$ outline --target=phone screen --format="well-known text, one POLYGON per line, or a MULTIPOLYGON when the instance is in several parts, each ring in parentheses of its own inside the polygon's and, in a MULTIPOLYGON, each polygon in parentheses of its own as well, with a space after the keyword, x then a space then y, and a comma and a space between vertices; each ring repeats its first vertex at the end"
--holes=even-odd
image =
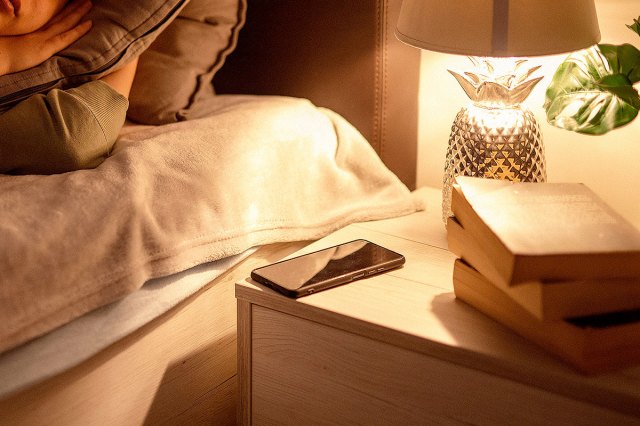
POLYGON ((366 240, 353 241, 255 269, 251 274, 252 279, 270 287, 290 297, 299 297, 338 285, 343 284, 401 266, 405 260, 402 255, 366 240))

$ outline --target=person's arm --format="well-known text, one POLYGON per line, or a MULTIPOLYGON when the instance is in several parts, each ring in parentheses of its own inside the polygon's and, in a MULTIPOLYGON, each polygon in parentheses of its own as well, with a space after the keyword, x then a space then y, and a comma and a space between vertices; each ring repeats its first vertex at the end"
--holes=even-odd
POLYGON ((125 120, 128 103, 127 99, 103 81, 93 81, 73 89, 63 90, 54 89, 45 95, 35 95, 23 101, 0 116, 0 127, 2 134, 0 141, 0 173, 11 174, 50 174, 97 167, 109 153, 125 120))
POLYGON ((129 96, 130 91, 134 78, 137 67, 138 59, 137 57, 127 64, 115 71, 101 78, 101 80, 110 85, 115 90, 125 97, 129 96))

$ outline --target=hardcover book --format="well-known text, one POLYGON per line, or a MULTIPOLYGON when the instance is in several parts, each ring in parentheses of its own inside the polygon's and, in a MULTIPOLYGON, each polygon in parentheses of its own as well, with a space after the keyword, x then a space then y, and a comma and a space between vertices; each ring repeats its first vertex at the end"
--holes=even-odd
POLYGON ((458 259, 454 266, 454 290, 456 297, 465 302, 524 337, 534 342, 572 365, 581 372, 588 374, 600 373, 630 366, 640 362, 640 311, 635 310, 561 320, 539 320, 478 273, 471 278, 468 268, 458 259))
POLYGON ((509 286, 503 282, 492 260, 483 249, 481 243, 461 226, 454 217, 447 220, 447 235, 449 250, 465 261, 456 265, 456 273, 463 277, 465 282, 471 284, 476 280, 486 280, 497 286, 513 300, 538 319, 560 319, 627 310, 640 309, 640 277, 624 278, 592 279, 557 281, 544 281, 536 280, 509 286))
POLYGON ((498 283, 508 285, 540 280, 551 280, 555 281, 627 277, 640 277, 640 232, 604 202, 585 185, 576 183, 528 183, 468 177, 457 177, 452 194, 452 211, 464 229, 478 241, 492 265, 495 275, 491 278, 498 283))

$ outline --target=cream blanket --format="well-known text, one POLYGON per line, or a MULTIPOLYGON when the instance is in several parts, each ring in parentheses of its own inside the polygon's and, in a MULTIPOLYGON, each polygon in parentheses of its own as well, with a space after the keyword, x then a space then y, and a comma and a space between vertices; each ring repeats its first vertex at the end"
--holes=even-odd
POLYGON ((315 239, 352 222, 409 214, 419 208, 407 188, 385 167, 363 137, 339 115, 298 99, 275 97, 220 97, 214 113, 207 118, 159 127, 134 129, 121 137, 112 155, 99 168, 49 176, 0 176, 0 353, 140 288, 149 279, 179 272, 200 264, 238 254, 251 247, 274 242, 315 239))

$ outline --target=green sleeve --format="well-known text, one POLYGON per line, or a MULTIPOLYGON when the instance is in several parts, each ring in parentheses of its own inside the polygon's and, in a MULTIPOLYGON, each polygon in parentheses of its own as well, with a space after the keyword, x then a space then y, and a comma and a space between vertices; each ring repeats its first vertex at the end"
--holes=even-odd
POLYGON ((11 174, 50 174, 97 167, 109 153, 124 123, 128 106, 128 100, 102 81, 93 81, 72 89, 64 90, 55 89, 46 94, 35 95, 23 101, 0 116, 0 173, 11 174))

